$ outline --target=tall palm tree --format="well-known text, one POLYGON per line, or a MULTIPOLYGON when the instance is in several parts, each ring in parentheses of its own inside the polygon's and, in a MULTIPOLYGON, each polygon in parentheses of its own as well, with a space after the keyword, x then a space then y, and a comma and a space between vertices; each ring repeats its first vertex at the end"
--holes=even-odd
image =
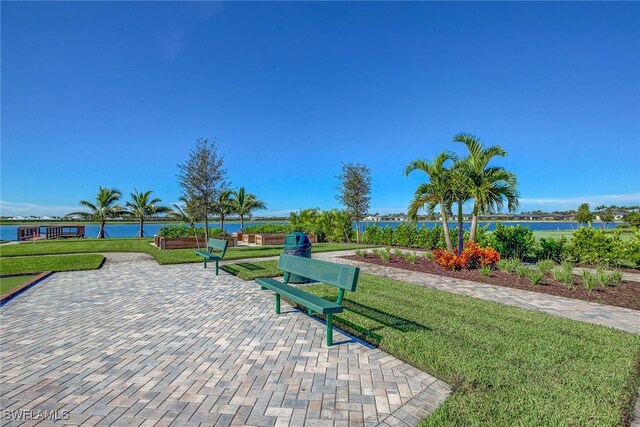
POLYGON ((221 224, 220 227, 224 233, 224 223, 225 217, 233 213, 234 213, 234 205, 233 194, 232 190, 224 189, 218 195, 214 202, 214 211, 219 215, 221 224))
POLYGON ((445 165, 449 160, 454 162, 458 159, 455 154, 447 151, 444 151, 439 154, 430 162, 423 160, 415 160, 408 164, 404 172, 406 176, 415 170, 420 170, 427 174, 428 178, 428 182, 419 185, 412 200, 409 205, 408 212, 409 219, 413 221, 417 220, 418 211, 424 207, 428 214, 432 214, 437 206, 440 206, 441 217, 445 240, 448 250, 453 252, 453 248, 449 232, 447 217, 451 210, 452 200, 452 196, 450 178, 451 172, 445 165))
POLYGON ((495 157, 504 157, 508 154, 502 147, 497 145, 485 147, 476 136, 465 133, 460 133, 454 137, 453 141, 465 144, 468 149, 468 156, 460 166, 465 174, 469 193, 474 202, 472 213, 472 220, 469 241, 475 241, 479 213, 486 213, 503 209, 502 208, 506 199, 508 211, 513 212, 519 207, 516 175, 501 167, 488 167, 489 162, 495 157))
POLYGON ((126 201, 126 206, 128 209, 128 214, 139 219, 139 223, 140 225, 137 237, 144 237, 144 222, 146 218, 162 213, 170 212, 170 208, 163 206, 158 206, 162 199, 156 198, 151 199, 151 193, 154 191, 138 192, 135 188, 134 191, 131 195, 131 201, 126 201))
POLYGON ((258 200, 254 194, 246 192, 244 187, 240 187, 238 190, 233 192, 233 209, 235 213, 239 215, 241 223, 240 232, 244 232, 244 216, 251 217, 253 211, 259 209, 266 209, 267 205, 263 202, 258 200))
POLYGON ((465 160, 457 160, 450 172, 449 179, 450 198, 452 202, 457 204, 457 253, 461 254, 464 248, 463 209, 464 203, 468 202, 472 197, 470 190, 470 183, 467 171, 467 165, 465 160))
POLYGON ((99 191, 97 195, 95 204, 85 200, 81 200, 79 204, 89 209, 91 212, 84 212, 82 211, 69 213, 64 217, 78 216, 87 220, 97 221, 99 224, 99 230, 97 238, 105 238, 105 226, 107 219, 120 216, 126 212, 123 207, 117 204, 118 200, 122 197, 122 193, 118 190, 113 188, 107 188, 99 187, 99 191))

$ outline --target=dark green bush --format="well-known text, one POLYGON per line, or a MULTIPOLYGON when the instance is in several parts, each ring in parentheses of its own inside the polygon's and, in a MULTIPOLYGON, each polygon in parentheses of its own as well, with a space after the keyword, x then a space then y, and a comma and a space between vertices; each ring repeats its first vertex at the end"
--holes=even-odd
MULTIPOLYGON (((171 225, 165 225, 161 227, 158 233, 158 236, 168 238, 182 238, 205 237, 205 228, 192 228, 185 225, 179 225, 173 224, 171 225)), ((222 229, 218 228, 209 228, 209 236, 212 238, 219 237, 223 235, 222 229)))
POLYGON ((536 255, 537 259, 542 260, 549 259, 559 263, 564 259, 566 250, 565 245, 567 241, 563 235, 560 239, 548 238, 540 238, 539 242, 540 248, 536 251, 536 255))
POLYGON ((533 233, 529 228, 520 226, 507 226, 497 223, 496 229, 490 234, 489 245, 498 251, 503 258, 516 258, 521 259, 533 253, 535 241, 533 233))
POLYGON ((589 227, 583 227, 573 233, 573 237, 568 249, 568 253, 573 260, 582 264, 601 264, 614 265, 618 263, 621 253, 621 242, 619 233, 607 234, 602 230, 589 227))
POLYGON ((632 263, 636 267, 640 267, 640 231, 636 231, 631 239, 627 241, 623 241, 622 243, 621 258, 632 263))
POLYGON ((289 224, 282 224, 266 223, 268 224, 253 225, 245 227, 245 233, 266 234, 271 234, 288 233, 293 231, 293 227, 289 224))
POLYGON ((393 232, 393 244, 399 246, 410 247, 414 247, 417 242, 417 228, 415 224, 402 223, 397 226, 393 232))

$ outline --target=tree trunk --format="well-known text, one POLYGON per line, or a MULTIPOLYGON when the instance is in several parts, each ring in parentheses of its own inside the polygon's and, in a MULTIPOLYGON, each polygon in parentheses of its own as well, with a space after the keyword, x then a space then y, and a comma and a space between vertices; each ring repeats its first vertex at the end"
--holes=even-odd
POLYGON ((356 222, 356 243, 360 243, 360 233, 359 222, 356 222))
POLYGON ((144 219, 142 218, 140 218, 140 223, 139 236, 141 239, 144 235, 144 219))
POLYGON ((459 201, 458 204, 458 255, 462 254, 464 244, 464 240, 463 219, 463 205, 462 201, 459 201))
POLYGON ((104 233, 105 221, 103 220, 101 220, 99 229, 98 238, 103 239, 104 237, 104 233))
POLYGON ((445 240, 447 246, 447 250, 451 252, 453 252, 453 248, 449 232, 447 215, 443 206, 441 204, 441 215, 445 240))
POLYGON ((244 231, 244 217, 241 213, 240 218, 241 224, 239 225, 241 225, 240 229, 240 233, 243 233, 244 231))
POLYGON ((221 223, 220 227, 221 231, 224 231, 224 215, 220 215, 220 219, 221 223))
POLYGON ((205 234, 205 243, 207 243, 209 238, 208 216, 206 213, 204 218, 205 234))
POLYGON ((478 209, 477 205, 474 204, 470 233, 469 241, 474 242, 475 240, 477 226, 478 214, 478 209))

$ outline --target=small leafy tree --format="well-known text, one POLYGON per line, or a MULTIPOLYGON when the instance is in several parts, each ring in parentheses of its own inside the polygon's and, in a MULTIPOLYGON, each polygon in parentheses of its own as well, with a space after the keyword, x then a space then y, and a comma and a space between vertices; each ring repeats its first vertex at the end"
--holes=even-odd
POLYGON ((600 217, 601 221, 605 224, 605 228, 608 223, 610 223, 614 222, 615 218, 615 216, 611 207, 610 207, 606 209, 600 214, 600 217))
POLYGON ((340 183, 338 187, 339 193, 336 197, 345 208, 353 221, 356 222, 356 241, 360 243, 360 221, 366 216, 370 206, 371 180, 370 169, 365 165, 350 163, 346 164, 342 163, 342 172, 338 177, 340 183))
POLYGON ((588 203, 584 203, 579 206, 576 215, 576 220, 579 224, 583 225, 587 225, 589 223, 593 221, 595 215, 590 211, 590 207, 588 203))
POLYGON ((198 216, 204 221, 205 229, 205 238, 209 239, 209 214, 213 209, 214 203, 226 186, 226 171, 223 166, 223 157, 217 154, 216 143, 205 138, 197 140, 195 148, 190 151, 188 158, 184 163, 178 165, 180 172, 178 176, 179 183, 187 200, 191 200, 198 216))
POLYGON ((522 259, 533 251, 535 243, 535 238, 532 231, 528 228, 520 225, 515 226, 507 226, 497 223, 496 228, 490 235, 490 246, 496 249, 503 258, 511 258, 522 259))
POLYGON ((131 196, 131 201, 126 202, 126 206, 128 209, 128 214, 138 219, 140 225, 137 237, 144 237, 144 223, 146 218, 154 216, 161 213, 166 213, 171 210, 167 207, 158 205, 162 200, 158 198, 150 199, 152 191, 139 192, 135 189, 131 196))
POLYGON ((626 220, 630 225, 635 227, 640 230, 640 212, 631 212, 626 215, 626 220))

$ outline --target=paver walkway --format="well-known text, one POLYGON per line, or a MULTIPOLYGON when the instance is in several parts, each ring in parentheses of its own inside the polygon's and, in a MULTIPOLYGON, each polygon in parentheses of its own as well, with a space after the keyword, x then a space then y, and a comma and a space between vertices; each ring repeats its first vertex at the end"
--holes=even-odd
POLYGON ((640 334, 640 311, 551 295, 452 278, 436 275, 344 259, 340 255, 328 252, 314 255, 315 258, 357 266, 364 272, 455 293, 514 306, 526 309, 535 310, 562 317, 611 327, 634 333, 640 334))
POLYGON ((280 426, 415 425, 443 401, 450 391, 446 384, 369 345, 335 330, 335 346, 325 347, 325 324, 283 303, 283 315, 275 316, 272 295, 247 282, 222 272, 219 277, 197 264, 161 266, 143 256, 106 254, 110 259, 100 270, 54 274, 0 309, 2 332, 0 339, 0 403, 4 425, 31 425, 41 420, 23 423, 15 419, 42 416, 43 412, 57 410, 58 424, 85 425, 236 425, 280 426))

